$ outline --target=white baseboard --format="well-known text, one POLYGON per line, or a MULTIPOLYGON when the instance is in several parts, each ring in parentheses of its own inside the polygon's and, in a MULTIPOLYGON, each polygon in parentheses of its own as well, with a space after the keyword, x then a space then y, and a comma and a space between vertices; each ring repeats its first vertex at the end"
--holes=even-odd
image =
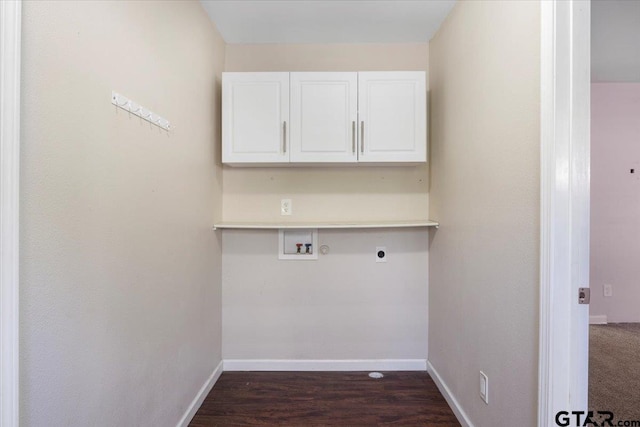
POLYGON ((592 315, 590 316, 589 317, 589 324, 607 324, 607 315, 592 315))
POLYGON ((177 425, 177 427, 187 427, 193 418, 205 399, 219 378, 223 371, 224 362, 221 361, 203 385, 187 410, 177 425))
POLYGON ((453 395, 438 373, 429 361, 427 363, 427 371, 431 376, 439 390, 451 408, 462 427, 473 427, 473 425, 455 397, 453 395))
POLYGON ((307 360, 251 359, 247 360, 239 359, 224 359, 224 371, 423 371, 427 369, 426 359, 380 359, 348 360, 307 360))

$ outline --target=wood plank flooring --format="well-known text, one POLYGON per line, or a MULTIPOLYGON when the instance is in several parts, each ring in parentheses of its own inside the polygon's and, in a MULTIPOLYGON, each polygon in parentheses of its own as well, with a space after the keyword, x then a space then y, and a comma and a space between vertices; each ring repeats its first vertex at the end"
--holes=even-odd
POLYGON ((427 372, 385 372, 383 379, 370 379, 367 372, 224 372, 190 423, 191 427, 218 426, 366 426, 386 425, 417 426, 460 426, 453 413, 427 372))

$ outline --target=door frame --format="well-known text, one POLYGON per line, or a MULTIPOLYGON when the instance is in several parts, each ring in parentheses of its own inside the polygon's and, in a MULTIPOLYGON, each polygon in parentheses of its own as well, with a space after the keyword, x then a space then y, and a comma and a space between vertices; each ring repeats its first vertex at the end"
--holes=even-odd
POLYGON ((19 174, 20 146, 20 68, 21 46, 21 0, 2 0, 0 4, 0 237, 0 405, 0 427, 18 427, 19 415, 19 320, 19 174))
POLYGON ((557 412, 587 410, 588 384, 588 305, 578 305, 578 287, 589 287, 590 123, 590 0, 541 0, 541 218, 540 285, 539 378, 538 426, 554 426, 557 412))

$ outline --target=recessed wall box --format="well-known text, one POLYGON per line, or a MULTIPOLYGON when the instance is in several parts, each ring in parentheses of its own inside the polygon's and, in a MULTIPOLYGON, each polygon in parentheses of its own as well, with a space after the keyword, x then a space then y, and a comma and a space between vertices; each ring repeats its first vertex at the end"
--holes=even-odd
POLYGON ((279 229, 279 242, 278 255, 281 260, 318 260, 318 244, 317 229, 279 229))

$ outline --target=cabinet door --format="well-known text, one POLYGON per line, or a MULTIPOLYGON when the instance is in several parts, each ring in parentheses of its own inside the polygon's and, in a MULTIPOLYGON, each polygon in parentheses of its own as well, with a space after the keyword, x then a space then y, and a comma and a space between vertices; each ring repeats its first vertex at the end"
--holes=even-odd
POLYGON ((291 162, 321 163, 326 162, 357 162, 357 72, 291 72, 291 162))
POLYGON ((222 82, 222 153, 223 163, 285 163, 289 161, 287 130, 289 119, 289 73, 285 72, 264 73, 223 73, 222 82))
POLYGON ((426 162, 426 72, 359 72, 358 76, 359 118, 359 162, 426 162))

